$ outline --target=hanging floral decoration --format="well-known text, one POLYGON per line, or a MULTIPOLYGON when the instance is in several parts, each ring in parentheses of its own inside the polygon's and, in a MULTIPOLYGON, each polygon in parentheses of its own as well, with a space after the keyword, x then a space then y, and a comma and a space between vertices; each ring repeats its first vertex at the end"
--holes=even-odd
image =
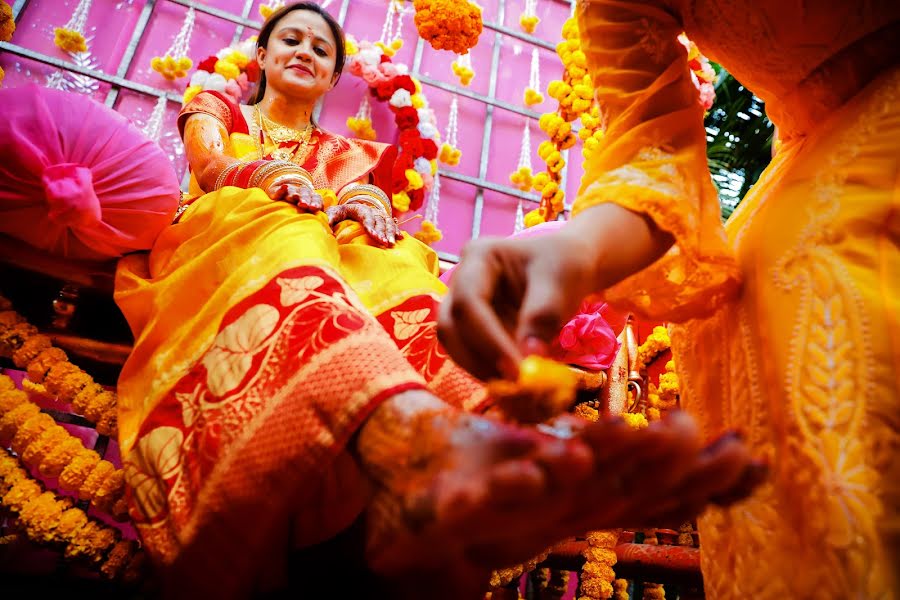
POLYGON ((405 11, 404 0, 389 0, 388 8, 385 21, 379 41, 374 43, 389 57, 393 57, 403 46, 402 32, 403 18, 406 13, 405 11))
POLYGON ((583 552, 585 561, 580 580, 580 589, 581 593, 577 600, 604 600, 610 598, 614 591, 612 583, 615 579, 615 574, 613 568, 617 561, 615 548, 619 535, 619 530, 589 532, 586 537, 587 545, 583 552))
POLYGON ((616 579, 613 583, 613 588, 614 592, 612 596, 613 600, 629 600, 630 598, 628 591, 628 581, 625 579, 616 579))
POLYGON ((80 0, 69 21, 62 27, 58 27, 54 29, 54 42, 57 47, 66 52, 73 53, 86 52, 88 48, 84 35, 87 18, 91 6, 92 0, 80 0))
POLYGON ((532 189, 533 181, 533 175, 531 157, 532 153, 531 138, 531 119, 526 116, 524 126, 517 170, 510 175, 509 179, 513 186, 526 193, 532 189))
POLYGON ((454 94, 450 107, 448 116, 447 127, 444 138, 444 142, 440 147, 438 159, 441 163, 450 166, 457 166, 460 162, 462 153, 458 146, 458 97, 454 94))
POLYGON ((378 135, 373 126, 371 114, 371 104, 368 95, 365 95, 362 100, 358 112, 353 116, 348 117, 346 124, 349 130, 359 139, 374 141, 378 135))
POLYGON ((714 82, 716 78, 716 74, 709 61, 700 51, 696 44, 689 39, 683 32, 678 37, 679 42, 685 47, 688 53, 688 61, 691 72, 693 82, 699 91, 699 102, 707 111, 711 108, 715 101, 716 96, 715 91, 714 82))
POLYGON ((536 10, 537 0, 526 0, 523 12, 520 16, 519 23, 522 30, 529 34, 533 34, 540 21, 536 14, 536 10))
POLYGON ((465 54, 476 45, 483 29, 482 12, 480 7, 467 0, 412 0, 416 11, 415 22, 419 35, 436 50, 447 50, 459 54, 465 54))
POLYGON ((399 153, 393 169, 392 180, 392 203, 395 210, 400 213, 421 209, 427 195, 433 189, 440 139, 435 117, 422 91, 421 83, 409 74, 409 69, 405 64, 393 62, 380 46, 367 41, 353 43, 359 51, 348 56, 347 67, 348 72, 363 79, 368 85, 371 96, 380 101, 387 102, 394 115, 399 132, 399 153))
POLYGON ((542 115, 538 123, 549 139, 539 145, 538 154, 547 165, 547 170, 537 175, 533 182, 534 189, 542 194, 539 207, 525 215, 525 226, 530 227, 548 221, 555 220, 564 209, 564 191, 561 186, 562 171, 566 164, 562 153, 575 145, 577 137, 572 130, 571 122, 579 118, 582 113, 590 111, 593 100, 593 87, 586 66, 586 58, 581 48, 577 22, 573 17, 565 22, 562 31, 564 40, 558 44, 556 50, 564 65, 563 79, 551 82, 548 88, 548 94, 559 102, 557 111, 542 115))
POLYGON ((216 91, 224 94, 236 103, 240 103, 246 96, 260 77, 260 68, 255 59, 256 51, 256 36, 252 36, 247 39, 231 46, 226 47, 201 61, 192 75, 183 97, 183 105, 187 103, 202 91, 216 91))
POLYGON ((187 12, 183 23, 171 46, 163 56, 156 56, 151 61, 151 68, 168 80, 172 81, 186 77, 193 64, 192 60, 187 55, 195 21, 195 10, 191 7, 187 12))
POLYGON ((540 80, 539 57, 539 52, 537 48, 533 48, 530 67, 530 72, 529 83, 524 92, 524 97, 523 101, 526 106, 531 107, 544 102, 544 96, 540 92, 541 87, 540 80))
POLYGON ((471 58, 471 54, 465 54, 457 57, 451 64, 451 69, 453 73, 458 79, 462 86, 467 87, 470 85, 475 75, 475 72, 472 66, 471 58))
POLYGON ((672 359, 665 364, 665 372, 660 374, 658 386, 651 383, 648 390, 648 400, 647 417, 651 420, 657 420, 661 419, 664 413, 674 408, 678 405, 679 397, 679 381, 675 366, 675 362, 672 359))
MULTIPOLYGON (((405 12, 402 0, 390 0, 380 38, 374 45, 378 47, 385 56, 393 57, 403 45, 402 33, 403 19, 405 12)), ((375 140, 377 135, 372 122, 369 96, 364 96, 356 115, 347 118, 347 127, 358 139, 375 140)), ((347 37, 346 42, 346 53, 347 57, 359 54, 359 50, 354 39, 347 37)))
POLYGON ((653 583, 644 583, 643 600, 665 600, 665 590, 663 584, 653 583))

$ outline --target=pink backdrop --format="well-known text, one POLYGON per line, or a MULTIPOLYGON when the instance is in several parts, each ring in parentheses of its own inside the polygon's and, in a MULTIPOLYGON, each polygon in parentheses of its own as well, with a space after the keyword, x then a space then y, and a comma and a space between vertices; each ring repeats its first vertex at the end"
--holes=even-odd
MULTIPOLYGON (((499 43, 499 61, 496 73, 496 98, 520 106, 531 64, 532 44, 485 28, 478 46, 471 53, 476 75, 469 90, 487 96, 491 85, 491 63, 495 45, 499 43)), ((119 68, 147 0, 94 0, 86 23, 93 66, 113 76, 119 68)), ((166 52, 183 21, 187 8, 170 0, 157 0, 125 78, 180 95, 188 81, 168 82, 150 68, 151 59, 166 52)), ((72 59, 53 45, 53 28, 66 24, 78 0, 29 0, 22 11, 11 43, 67 61, 72 59)), ((434 247, 455 256, 471 237, 477 187, 445 177, 442 181, 439 223, 446 237, 434 247)), ((498 107, 494 109, 492 134, 489 142, 486 180, 509 187, 508 175, 517 168, 524 116, 498 107)), ((459 145, 463 153, 460 165, 448 169, 478 178, 487 104, 459 95, 459 145)), ((348 74, 328 97, 320 120, 323 127, 347 135, 346 117, 356 113, 366 88, 361 80, 348 74)), ((231 43, 238 25, 198 11, 189 53, 196 63, 231 43)), ((378 40, 389 4, 385 0, 350 0, 345 29, 359 39, 378 40)), ((517 199, 504 193, 485 190, 480 233, 486 235, 507 235, 513 232, 517 199)), ((44 84, 56 68, 0 50, 0 64, 6 71, 5 87, 13 87, 33 80, 44 84)), ((538 0, 537 14, 542 20, 534 35, 555 44, 571 9, 568 0, 538 0)), ((450 66, 456 55, 436 51, 426 44, 418 73, 430 78, 458 86, 450 66)), ((140 125, 145 125, 157 98, 122 89, 114 107, 140 125)), ((160 143, 181 175, 185 169, 184 153, 173 124, 180 105, 170 101, 160 143)), ((394 60, 413 66, 417 41, 410 2, 403 23, 404 46, 394 60)), ((452 93, 425 85, 426 96, 437 115, 442 137, 445 133, 452 93)), ((386 107, 373 103, 373 122, 381 141, 395 142, 396 130, 386 107)), ((540 48, 541 80, 543 88, 563 71, 555 52, 540 48)), ((526 0, 506 0, 504 25, 517 31, 526 0)), ((572 151, 568 182, 569 199, 573 198, 580 176, 580 150, 572 151)), ((246 0, 207 0, 201 4, 241 15, 246 0)), ((501 0, 482 0, 485 21, 497 23, 501 0)), ((542 165, 535 149, 545 136, 532 122, 532 161, 537 171, 542 165)), ((111 85, 97 82, 93 97, 104 102, 111 85)), ((259 23, 258 5, 264 0, 254 0, 248 18, 259 23)), ((337 16, 343 1, 331 0, 326 7, 337 16)), ((552 99, 534 108, 540 112, 554 109, 552 99)), ((257 31, 245 29, 239 38, 244 39, 257 31)), ((537 205, 525 202, 526 212, 537 205)))

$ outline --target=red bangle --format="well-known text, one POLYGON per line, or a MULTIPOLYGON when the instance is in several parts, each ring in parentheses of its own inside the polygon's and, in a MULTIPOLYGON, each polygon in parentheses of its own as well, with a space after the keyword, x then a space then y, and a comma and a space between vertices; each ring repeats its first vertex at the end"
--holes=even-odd
POLYGON ((245 189, 248 188, 250 180, 257 169, 267 164, 269 162, 265 160, 256 160, 235 171, 235 172, 226 179, 226 185, 231 185, 245 189), (228 179, 232 179, 233 181, 229 183, 228 179))

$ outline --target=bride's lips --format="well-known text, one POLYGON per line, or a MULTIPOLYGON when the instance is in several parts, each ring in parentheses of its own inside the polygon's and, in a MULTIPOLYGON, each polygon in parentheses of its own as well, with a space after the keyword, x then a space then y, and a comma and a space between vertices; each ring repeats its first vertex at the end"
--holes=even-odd
POLYGON ((313 76, 313 75, 312 71, 308 68, 304 66, 300 65, 293 65, 289 67, 289 68, 293 70, 313 76))

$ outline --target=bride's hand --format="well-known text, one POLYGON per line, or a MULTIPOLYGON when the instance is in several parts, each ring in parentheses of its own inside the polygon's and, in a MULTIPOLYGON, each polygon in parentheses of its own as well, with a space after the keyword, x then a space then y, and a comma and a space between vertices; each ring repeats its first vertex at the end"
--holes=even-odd
POLYGON ((397 239, 402 238, 402 233, 395 221, 383 211, 369 205, 358 203, 350 203, 333 206, 327 209, 326 213, 329 219, 329 224, 333 227, 342 221, 351 220, 361 224, 366 233, 381 246, 392 247, 397 239))
POLYGON ((312 213, 318 212, 324 210, 324 202, 322 197, 308 186, 301 184, 288 182, 275 185, 266 191, 272 200, 281 201, 296 205, 301 210, 312 213))

